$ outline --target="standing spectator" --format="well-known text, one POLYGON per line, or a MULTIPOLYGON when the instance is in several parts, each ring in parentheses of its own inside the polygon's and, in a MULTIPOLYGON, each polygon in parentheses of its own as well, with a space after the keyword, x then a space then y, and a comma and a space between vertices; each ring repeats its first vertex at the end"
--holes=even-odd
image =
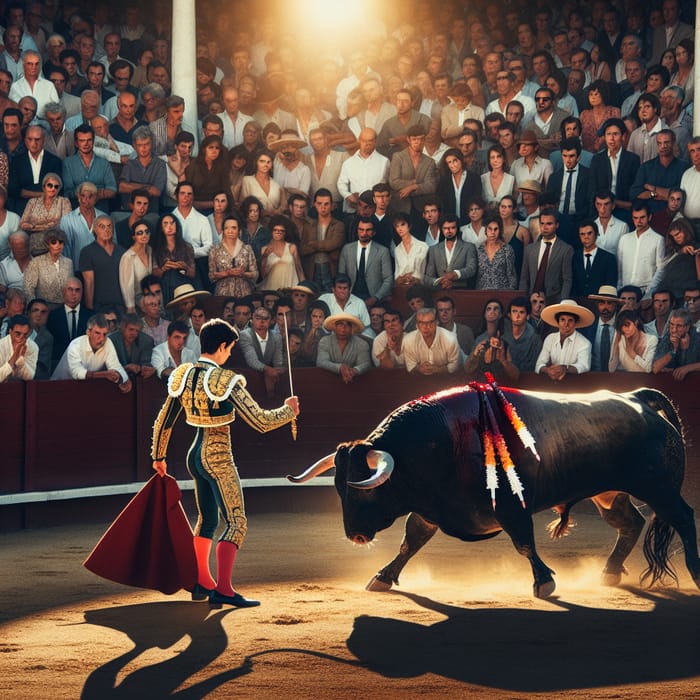
POLYGON ((392 223, 396 236, 400 239, 394 250, 395 265, 394 274, 395 284, 402 284, 409 285, 423 279, 427 261, 428 245, 414 237, 411 233, 408 217, 402 213, 398 213, 392 218, 392 223))
POLYGON ((651 218, 648 205, 641 200, 637 200, 632 206, 632 219, 635 231, 625 234, 620 240, 618 248, 618 282, 622 285, 635 285, 641 288, 644 294, 650 293, 651 284, 656 272, 663 264, 664 252, 664 239, 650 227, 651 218))
POLYGON ((145 126, 139 126, 133 132, 133 145, 137 157, 128 160, 123 166, 119 180, 118 188, 122 202, 122 208, 128 209, 129 196, 135 190, 147 190, 150 202, 149 208, 155 213, 159 213, 160 200, 166 188, 167 173, 164 161, 153 156, 151 131, 145 126))
POLYGON ((39 297, 45 299, 50 305, 57 306, 62 303, 63 289, 68 279, 73 276, 73 268, 72 261, 63 255, 65 243, 65 233, 59 229, 50 229, 46 234, 46 244, 48 248, 48 252, 33 258, 24 272, 24 290, 28 299, 39 297))
POLYGON ((235 214, 226 214, 223 220, 221 242, 210 249, 208 257, 209 269, 209 280, 215 284, 214 294, 218 296, 232 296, 238 298, 245 297, 253 292, 258 276, 258 269, 253 248, 241 240, 243 225, 240 219, 235 214))
POLYGON ((57 227, 61 219, 71 211, 69 199, 57 195, 62 187, 62 180, 55 172, 48 172, 42 179, 43 195, 30 199, 25 209, 19 224, 20 228, 28 233, 30 240, 30 251, 33 256, 42 255, 48 250, 46 237, 48 232, 57 227))
POLYGON ((616 289, 618 272, 616 259, 614 255, 598 247, 597 242, 599 236, 598 227, 595 222, 588 220, 583 220, 578 227, 579 237, 582 249, 575 251, 572 266, 573 277, 572 286, 572 294, 575 298, 591 295, 603 285, 609 285, 616 289))
POLYGON ((592 346, 591 359, 591 371, 608 372, 616 323, 616 315, 623 307, 623 301, 617 296, 615 286, 602 285, 595 294, 591 294, 587 297, 596 302, 597 317, 594 322, 583 331, 584 336, 590 341, 592 346))
POLYGON ((82 274, 85 286, 85 301, 87 306, 98 311, 111 306, 116 308, 123 312, 124 308, 119 279, 119 266, 121 258, 125 251, 120 245, 114 243, 113 236, 113 225, 111 219, 107 216, 100 216, 95 221, 94 227, 95 233, 95 242, 86 246, 80 253, 79 269, 82 274))
POLYGON ((482 197, 482 182, 480 176, 468 168, 461 150, 451 148, 446 151, 440 166, 440 175, 437 193, 443 204, 443 211, 447 214, 452 214, 456 215, 461 225, 469 224, 468 205, 475 197, 482 197))
POLYGON ((655 135, 667 126, 660 118, 661 112, 661 103, 657 95, 646 92, 641 95, 637 102, 637 115, 641 125, 630 134, 627 146, 629 151, 638 155, 642 164, 653 159, 658 155, 657 144, 655 135))
POLYGON ((518 281, 515 268, 515 254, 513 248, 505 242, 503 235, 503 224, 500 217, 493 217, 485 223, 486 241, 477 248, 477 272, 475 288, 480 290, 493 289, 516 289, 518 281))
POLYGON ((395 211, 410 215, 417 218, 427 198, 432 198, 437 188, 438 180, 438 174, 433 159, 423 154, 426 132, 420 125, 409 127, 406 133, 408 147, 394 154, 390 162, 389 181, 392 192, 391 208, 395 211))
POLYGON ((172 300, 174 291, 179 286, 185 283, 195 283, 196 272, 194 251, 191 244, 184 240, 180 220, 173 214, 167 214, 162 216, 157 225, 152 241, 154 267, 153 274, 160 279, 163 293, 163 303, 167 304, 172 300))
POLYGON ((134 224, 132 236, 132 245, 126 250, 119 263, 119 279, 122 296, 127 313, 134 313, 136 308, 136 299, 141 289, 141 280, 152 273, 153 267, 153 252, 149 244, 151 231, 147 222, 141 218, 134 224))
POLYGON ((51 368, 54 369, 71 341, 85 333, 87 321, 93 312, 82 303, 83 291, 82 281, 72 276, 66 282, 63 288, 63 304, 49 313, 46 327, 54 339, 51 368))
POLYGON ((435 300, 435 306, 439 327, 444 328, 455 335, 459 343, 460 349, 465 356, 470 352, 474 344, 474 334, 470 327, 455 320, 456 314, 455 302, 452 297, 446 295, 440 297, 435 300))
POLYGON ((457 236, 458 223, 457 217, 451 214, 447 214, 442 217, 440 225, 443 240, 428 249, 427 263, 424 280, 427 285, 444 289, 466 289, 472 281, 477 271, 477 252, 474 244, 463 240, 457 236))

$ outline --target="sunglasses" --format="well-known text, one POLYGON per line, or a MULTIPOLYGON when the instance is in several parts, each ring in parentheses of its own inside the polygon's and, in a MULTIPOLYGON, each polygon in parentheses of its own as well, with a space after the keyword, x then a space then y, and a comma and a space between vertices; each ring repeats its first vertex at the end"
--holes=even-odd
POLYGON ((64 241, 56 238, 51 238, 47 241, 49 245, 55 245, 57 244, 64 245, 64 241))
POLYGON ((59 185, 55 183, 46 183, 45 186, 46 188, 51 189, 60 189, 60 185, 59 185))
POLYGON ((147 228, 146 228, 134 231, 134 235, 150 235, 150 230, 147 228))

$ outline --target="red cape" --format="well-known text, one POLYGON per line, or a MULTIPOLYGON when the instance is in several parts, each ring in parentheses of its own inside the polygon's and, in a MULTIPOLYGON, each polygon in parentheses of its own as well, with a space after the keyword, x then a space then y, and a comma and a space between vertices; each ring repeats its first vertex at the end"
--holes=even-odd
POLYGON ((97 575, 122 584, 157 590, 167 594, 172 594, 183 588, 192 590, 197 578, 197 570, 193 542, 193 534, 180 501, 181 492, 175 479, 168 475, 161 477, 155 474, 126 506, 100 540, 84 563, 85 567, 97 575))

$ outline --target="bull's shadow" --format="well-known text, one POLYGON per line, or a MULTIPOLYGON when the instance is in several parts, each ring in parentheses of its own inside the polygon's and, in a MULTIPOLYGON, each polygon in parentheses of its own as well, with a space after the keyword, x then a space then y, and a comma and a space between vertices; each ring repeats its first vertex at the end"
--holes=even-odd
POLYGON ((227 682, 251 671, 250 662, 210 677, 185 689, 177 689, 189 678, 209 665, 228 648, 229 641, 222 625, 224 616, 236 612, 233 608, 211 613, 209 604, 174 601, 112 607, 86 611, 85 618, 87 623, 117 630, 127 635, 135 645, 132 649, 97 668, 86 679, 80 700, 132 700, 162 698, 177 698, 181 700, 199 700, 227 682), (126 665, 148 650, 154 648, 167 649, 185 636, 191 638, 188 646, 174 657, 133 671, 117 684, 116 679, 126 665))
MULTIPOLYGON (((650 611, 618 610, 587 608, 556 600, 552 610, 498 609, 467 609, 441 604, 421 596, 397 592, 421 606, 445 615, 448 619, 428 626, 400 620, 370 616, 357 617, 346 646, 363 667, 387 677, 405 678, 431 673, 462 682, 513 691, 534 692, 560 691, 611 685, 666 681, 700 675, 700 637, 697 622, 700 617, 700 596, 671 591, 653 597, 655 608, 650 611)), ((649 595, 633 589, 638 595, 649 595)))

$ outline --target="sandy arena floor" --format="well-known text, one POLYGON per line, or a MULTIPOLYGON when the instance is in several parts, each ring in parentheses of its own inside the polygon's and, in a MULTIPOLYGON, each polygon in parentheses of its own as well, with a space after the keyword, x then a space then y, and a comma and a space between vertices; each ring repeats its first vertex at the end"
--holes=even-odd
POLYGON ((532 598, 529 564, 515 552, 506 536, 470 545, 439 535, 407 566, 398 589, 386 594, 364 592, 364 585, 380 566, 392 559, 401 539, 403 523, 397 523, 370 548, 354 547, 344 539, 340 514, 251 515, 249 536, 236 564, 236 584, 245 595, 262 599, 261 607, 249 610, 210 610, 208 604, 192 603, 185 592, 169 597, 154 592, 127 588, 99 579, 81 565, 106 526, 64 527, 0 535, 0 697, 7 700, 217 698, 293 699, 302 698, 542 698, 691 699, 700 694, 700 596, 677 553, 673 560, 680 575, 680 587, 643 592, 636 584, 643 560, 639 546, 628 562, 629 575, 624 588, 601 588, 597 579, 615 533, 592 514, 580 514, 571 536, 552 544, 543 530, 551 515, 539 515, 536 523, 541 557, 557 572, 557 593, 547 602, 532 598))

